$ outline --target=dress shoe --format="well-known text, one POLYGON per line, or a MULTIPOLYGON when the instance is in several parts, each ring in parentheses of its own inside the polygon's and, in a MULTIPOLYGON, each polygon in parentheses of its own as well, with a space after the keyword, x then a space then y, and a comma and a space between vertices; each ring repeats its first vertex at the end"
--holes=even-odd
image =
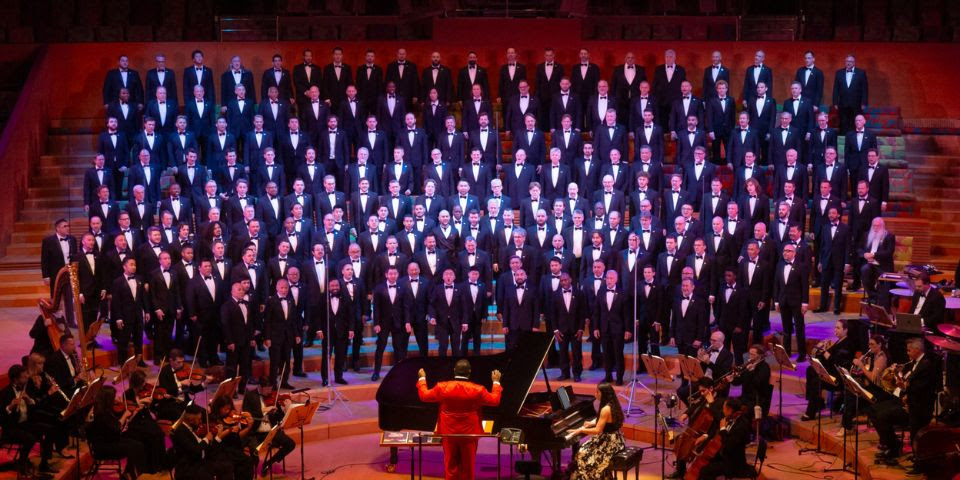
POLYGON ((329 384, 328 380, 327 379, 323 379, 322 381, 322 385, 323 387, 327 387, 329 384))
POLYGON ((841 315, 842 311, 839 309, 834 309, 833 312, 834 315, 841 315))
POLYGON ((346 380, 341 377, 339 377, 334 380, 335 384, 346 385, 349 383, 346 380))
POLYGON ((814 309, 814 313, 823 313, 829 310, 827 309, 829 308, 823 307, 819 308, 818 307, 815 311, 814 309))
POLYGON ((288 382, 284 382, 281 384, 281 388, 286 389, 293 390, 296 388, 288 382))
POLYGON ((805 354, 800 354, 797 358, 796 362, 799 363, 805 362, 807 358, 805 354))
POLYGON ((380 375, 378 373, 374 373, 371 377, 371 381, 377 381, 380 379, 380 375))
POLYGON ((567 374, 563 374, 555 378, 556 381, 565 381, 570 379, 570 376, 567 374))
POLYGON ((298 371, 293 372, 293 376, 303 378, 307 377, 307 375, 304 371, 300 370, 298 371))
POLYGON ((574 382, 581 382, 581 376, 576 374, 573 376, 574 382))
POLYGON ((816 419, 816 415, 812 415, 805 413, 800 418, 801 421, 811 421, 816 419))
POLYGON ((260 470, 260 476, 267 476, 273 463, 272 461, 264 461, 262 466, 260 470))
POLYGON ((590 371, 594 371, 598 370, 602 368, 602 366, 597 364, 591 364, 591 366, 589 368, 590 371))
POLYGON ((44 474, 54 474, 58 472, 58 470, 54 468, 46 461, 42 461, 38 468, 38 472, 44 474))
POLYGON ((624 381, 621 379, 617 379, 615 383, 616 386, 622 386, 624 385, 624 381))
POLYGON ((605 376, 603 380, 603 382, 608 383, 612 383, 613 381, 613 380, 612 376, 605 376))

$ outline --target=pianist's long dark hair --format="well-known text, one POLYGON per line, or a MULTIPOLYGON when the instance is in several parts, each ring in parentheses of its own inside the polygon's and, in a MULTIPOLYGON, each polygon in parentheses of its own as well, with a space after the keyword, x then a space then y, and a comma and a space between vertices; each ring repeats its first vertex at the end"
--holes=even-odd
POLYGON ((612 384, 608 382, 604 382, 599 384, 597 388, 600 393, 600 402, 598 412, 605 406, 609 406, 611 413, 611 423, 618 429, 624 424, 624 415, 616 393, 612 384))

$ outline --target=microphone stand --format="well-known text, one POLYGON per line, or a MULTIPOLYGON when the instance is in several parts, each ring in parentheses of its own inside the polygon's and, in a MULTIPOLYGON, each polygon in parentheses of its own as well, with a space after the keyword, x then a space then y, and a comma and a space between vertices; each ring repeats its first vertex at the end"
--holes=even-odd
MULTIPOLYGON (((629 394, 627 394, 628 404, 624 414, 628 417, 635 413, 639 416, 645 415, 644 410, 638 406, 634 408, 634 400, 636 393, 636 388, 638 384, 649 393, 654 393, 639 380, 638 365, 640 352, 637 333, 639 329, 639 325, 637 315, 639 256, 639 249, 635 254, 633 278, 633 318, 634 332, 632 340, 633 345, 632 378, 629 384, 629 394)), ((629 250, 628 248, 627 260, 629 266, 629 250)), ((655 396, 655 402, 658 397, 655 396)), ((655 410, 658 410, 655 404, 655 410)))
MULTIPOLYGON (((326 410, 332 409, 338 401, 346 409, 348 415, 352 416, 352 412, 347 404, 348 400, 339 392, 336 386, 336 382, 331 380, 331 373, 333 373, 332 359, 333 349, 331 342, 334 336, 331 327, 331 321, 332 311, 330 303, 329 284, 324 287, 325 321, 325 333, 321 350, 321 354, 325 356, 325 365, 324 373, 329 382, 327 388, 327 402, 319 408, 326 410)), ((301 429, 301 441, 302 439, 302 427, 301 429)), ((340 308, 344 308, 341 304, 340 308)))

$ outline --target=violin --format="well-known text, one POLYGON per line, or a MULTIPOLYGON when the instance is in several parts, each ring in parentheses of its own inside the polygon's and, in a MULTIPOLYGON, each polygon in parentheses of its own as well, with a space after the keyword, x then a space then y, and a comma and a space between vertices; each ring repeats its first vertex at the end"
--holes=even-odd
POLYGON ((157 385, 146 383, 137 391, 137 397, 141 399, 146 399, 159 400, 163 398, 167 395, 166 389, 157 385))
POLYGON ((206 379, 205 372, 201 369, 198 368, 189 370, 182 368, 174 372, 176 378, 179 382, 183 382, 188 380, 196 382, 202 381, 206 379))
POLYGON ((239 426, 246 429, 253 421, 253 417, 247 412, 232 412, 220 420, 223 424, 229 427, 239 426))
POLYGON ((262 399, 266 407, 270 407, 283 404, 288 401, 292 401, 292 395, 288 393, 280 393, 282 394, 271 396, 267 396, 262 399))

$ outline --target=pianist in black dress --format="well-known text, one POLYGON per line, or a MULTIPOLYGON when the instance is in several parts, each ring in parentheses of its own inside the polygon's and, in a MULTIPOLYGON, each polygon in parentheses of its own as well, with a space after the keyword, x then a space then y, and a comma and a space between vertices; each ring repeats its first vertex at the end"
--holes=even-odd
POLYGON ((624 421, 624 415, 612 384, 604 382, 597 386, 596 397, 600 406, 597 419, 585 422, 583 426, 577 429, 574 433, 592 435, 578 450, 570 468, 570 478, 574 480, 606 479, 610 477, 610 463, 613 457, 624 448, 625 444, 621 428, 624 421))

